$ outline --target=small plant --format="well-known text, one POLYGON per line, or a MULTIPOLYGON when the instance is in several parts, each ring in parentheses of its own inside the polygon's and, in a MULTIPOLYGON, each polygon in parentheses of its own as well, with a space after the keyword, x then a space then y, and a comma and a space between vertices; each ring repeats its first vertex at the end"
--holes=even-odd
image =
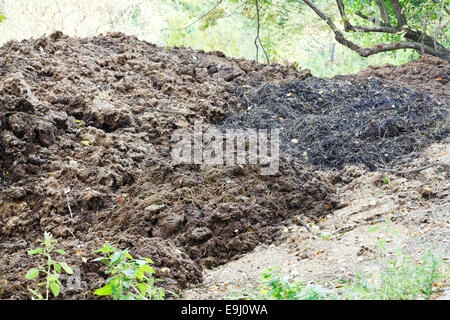
POLYGON ((397 259, 387 260, 383 261, 383 267, 377 279, 369 275, 358 274, 353 284, 348 286, 347 297, 350 299, 363 299, 368 300, 372 299, 381 300, 401 300, 424 299, 429 299, 435 287, 439 287, 439 280, 445 277, 443 267, 443 262, 438 260, 431 252, 427 252, 422 258, 422 263, 415 263, 406 255, 398 255, 397 259))
POLYGON ((44 245, 36 249, 27 251, 28 255, 37 255, 42 257, 46 262, 46 266, 42 266, 39 264, 37 268, 33 268, 28 271, 26 275, 26 279, 31 280, 37 278, 41 275, 45 275, 45 282, 38 283, 37 286, 45 286, 45 299, 39 289, 32 289, 28 286, 28 290, 32 293, 32 300, 48 300, 50 290, 55 297, 57 297, 61 290, 61 283, 59 279, 61 272, 64 271, 68 274, 73 274, 73 271, 66 262, 60 262, 53 259, 51 255, 55 252, 62 255, 66 255, 65 251, 60 249, 56 249, 54 245, 57 242, 49 232, 44 232, 44 241, 39 241, 44 245))
MULTIPOLYGON (((369 275, 358 273, 355 280, 351 284, 347 286, 347 298, 352 299, 402 300, 421 299, 428 299, 433 292, 433 289, 439 287, 440 280, 449 278, 445 268, 445 262, 439 260, 429 251, 423 255, 421 263, 413 262, 408 255, 402 253, 398 250, 394 250, 395 258, 391 259, 383 258, 378 260, 382 269, 378 274, 369 275)), ((398 231, 394 229, 391 220, 387 219, 384 225, 369 228, 367 232, 374 232, 381 229, 386 233, 392 233, 394 237, 398 235, 398 231)), ((382 255, 386 256, 387 252, 387 240, 381 237, 378 241, 378 246, 382 255)))
POLYGON ((279 271, 275 268, 269 268, 268 270, 264 271, 262 280, 264 284, 259 287, 259 295, 255 298, 266 300, 320 300, 329 298, 330 294, 329 290, 317 285, 306 285, 303 281, 298 281, 291 283, 282 279, 279 271))
POLYGON ((115 248, 110 244, 105 244, 102 248, 95 251, 97 253, 104 253, 108 255, 107 257, 98 257, 92 261, 103 261, 108 267, 106 274, 110 275, 105 286, 95 291, 94 295, 105 296, 113 295, 114 300, 148 300, 152 299, 163 300, 165 295, 163 290, 155 287, 155 281, 159 281, 151 276, 155 273, 153 268, 148 265, 153 264, 152 260, 147 258, 135 259, 128 253, 128 250, 119 250, 115 248))

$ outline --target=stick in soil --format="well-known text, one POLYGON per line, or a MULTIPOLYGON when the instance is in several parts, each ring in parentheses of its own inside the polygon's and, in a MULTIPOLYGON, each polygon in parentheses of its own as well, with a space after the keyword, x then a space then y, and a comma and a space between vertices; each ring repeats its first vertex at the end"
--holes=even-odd
POLYGON ((403 174, 416 173, 425 170, 434 166, 450 167, 450 163, 440 162, 435 162, 416 169, 407 170, 403 171, 399 171, 394 169, 384 168, 386 169, 380 169, 380 171, 390 172, 396 174, 403 174))

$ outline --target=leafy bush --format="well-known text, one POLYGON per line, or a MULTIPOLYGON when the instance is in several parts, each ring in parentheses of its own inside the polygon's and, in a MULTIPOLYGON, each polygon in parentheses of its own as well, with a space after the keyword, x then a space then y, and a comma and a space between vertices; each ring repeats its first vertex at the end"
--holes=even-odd
POLYGON ((98 257, 92 261, 102 261, 110 268, 105 272, 110 276, 105 286, 95 291, 94 294, 101 296, 107 296, 112 295, 114 300, 148 300, 152 299, 163 300, 165 295, 163 290, 155 287, 155 282, 159 279, 153 279, 152 275, 155 273, 154 269, 147 264, 153 264, 153 261, 147 258, 135 259, 129 254, 128 250, 119 250, 111 246, 111 244, 105 244, 102 248, 95 251, 97 253, 103 253, 108 254, 107 257, 98 257))
POLYGON ((73 271, 66 262, 61 262, 57 261, 52 258, 52 253, 55 252, 62 255, 66 255, 65 251, 60 249, 56 249, 54 245, 57 242, 50 233, 44 232, 44 241, 40 241, 44 246, 36 249, 27 251, 28 255, 34 255, 41 256, 46 262, 46 266, 42 266, 38 264, 37 268, 33 268, 28 271, 26 275, 26 279, 30 280, 38 278, 41 274, 45 276, 45 282, 38 283, 37 286, 45 286, 45 299, 39 289, 32 289, 28 286, 28 290, 32 293, 32 300, 48 300, 50 290, 55 297, 59 295, 61 288, 61 283, 59 279, 61 272, 64 271, 68 274, 73 274, 73 271))

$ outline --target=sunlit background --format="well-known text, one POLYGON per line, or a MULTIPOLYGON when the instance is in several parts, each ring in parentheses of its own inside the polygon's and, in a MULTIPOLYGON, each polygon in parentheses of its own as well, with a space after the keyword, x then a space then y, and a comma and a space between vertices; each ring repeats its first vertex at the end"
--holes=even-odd
MULTIPOLYGON (((240 1, 224 0, 216 9, 217 0, 171 0, 165 1, 149 0, 0 0, 0 11, 7 19, 0 24, 0 44, 12 40, 19 40, 38 37, 59 30, 71 36, 84 37, 112 31, 120 31, 162 46, 186 46, 207 51, 220 50, 229 56, 255 59, 255 51, 254 41, 256 30, 256 20, 240 1), (201 17, 215 7, 206 17, 201 17)), ((270 7, 262 7, 262 20, 261 37, 271 61, 286 64, 293 64, 302 68, 309 68, 315 75, 328 77, 339 74, 354 73, 372 64, 389 63, 399 65, 418 56, 413 50, 403 50, 362 58, 350 50, 338 44, 334 44, 336 48, 332 62, 331 55, 334 40, 327 26, 308 8, 302 5, 297 1, 273 0, 270 7)), ((337 14, 331 10, 336 6, 326 6, 336 1, 321 0, 316 2, 330 15, 337 14)), ((370 44, 371 38, 360 36, 360 44, 370 44)), ((260 51, 259 61, 264 62, 264 57, 260 51)))

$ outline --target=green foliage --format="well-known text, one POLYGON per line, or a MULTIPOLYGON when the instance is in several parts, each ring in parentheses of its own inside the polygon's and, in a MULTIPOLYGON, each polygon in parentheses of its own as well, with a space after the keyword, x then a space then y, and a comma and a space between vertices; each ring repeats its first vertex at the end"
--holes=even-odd
POLYGON ((163 300, 165 295, 163 290, 155 287, 155 282, 159 279, 153 279, 154 269, 148 265, 154 262, 147 258, 135 259, 129 254, 128 250, 119 250, 111 246, 111 244, 105 244, 102 248, 95 251, 97 253, 103 253, 107 255, 106 257, 98 257, 92 261, 103 261, 108 267, 106 274, 110 275, 105 286, 95 291, 94 294, 101 296, 108 296, 112 295, 114 300, 148 300, 152 299, 163 300))
MULTIPOLYGON (((421 258, 420 262, 413 261, 409 255, 402 253, 398 250, 393 250, 394 258, 388 251, 387 245, 388 241, 384 238, 379 238, 378 245, 381 256, 375 265, 376 271, 369 273, 358 272, 354 280, 337 280, 338 283, 346 283, 338 290, 331 290, 315 285, 306 285, 302 281, 290 282, 282 279, 278 268, 271 268, 264 272, 262 280, 263 284, 258 288, 259 292, 255 294, 251 294, 244 296, 253 299, 298 300, 338 299, 372 300, 400 300, 429 299, 432 294, 437 292, 447 284, 449 275, 446 262, 438 259, 431 251, 427 251, 421 258)), ((390 219, 386 219, 385 223, 368 229, 369 233, 381 231, 385 234, 398 235, 398 231, 394 227, 390 219)))
MULTIPOLYGON (((261 16, 261 24, 260 37, 271 62, 293 65, 297 67, 310 69, 314 75, 328 77, 340 74, 356 73, 370 65, 387 63, 395 65, 400 65, 418 57, 418 53, 413 50, 404 49, 382 53, 366 58, 362 58, 355 52, 337 43, 333 61, 331 61, 331 47, 334 42, 334 36, 326 24, 308 7, 301 1, 277 0, 260 0, 261 16)), ((179 14, 171 17, 168 21, 168 28, 163 34, 162 44, 170 46, 186 46, 207 51, 220 50, 229 56, 255 59, 256 12, 254 1, 232 0, 224 0, 219 7, 202 17, 206 13, 213 8, 214 2, 203 0, 175 0, 170 2, 179 14)), ((383 41, 391 41, 400 39, 400 35, 389 35, 378 33, 351 32, 348 36, 350 40, 354 41, 363 46, 370 46, 383 41)), ((328 1, 322 0, 317 3, 324 11, 328 15, 339 24, 340 20, 335 1, 328 1)), ((357 24, 365 26, 371 23, 355 16, 357 24)), ((259 49, 259 61, 265 61, 264 53, 259 49)), ((362 1, 352 1, 356 9, 362 1)), ((349 1, 349 11, 353 12, 352 8, 349 1)))
POLYGON ((398 251, 396 259, 390 259, 382 260, 382 269, 379 275, 357 274, 356 279, 352 284, 347 287, 346 295, 348 299, 362 299, 367 300, 371 299, 382 300, 399 300, 428 299, 433 292, 433 288, 439 286, 439 280, 445 278, 445 262, 437 259, 431 252, 427 252, 422 258, 422 263, 416 263, 412 261, 409 256, 400 254, 398 251))
POLYGON ((262 277, 263 285, 259 289, 259 294, 254 298, 265 300, 320 300, 330 298, 331 291, 320 286, 316 285, 308 285, 301 281, 298 281, 291 283, 282 279, 279 271, 275 268, 270 268, 263 272, 263 279, 262 277))
POLYGON ((2 15, 0 15, 0 24, 4 19, 5 21, 6 17, 2 15))
MULTIPOLYGON (((439 286, 439 280, 448 278, 448 274, 445 262, 437 259, 434 254, 430 251, 423 255, 421 263, 417 263, 411 260, 409 255, 402 253, 398 250, 393 250, 395 257, 379 259, 380 268, 380 272, 373 274, 366 274, 358 273, 355 280, 349 285, 346 288, 345 296, 349 299, 356 299, 397 300, 428 299, 433 292, 433 288, 439 286)), ((381 230, 386 234, 398 235, 398 231, 394 229, 390 219, 386 219, 385 225, 379 226, 375 226, 368 229, 369 233, 381 230)), ((388 257, 387 241, 384 237, 378 240, 378 246, 382 256, 388 257)))
POLYGON ((46 266, 41 266, 40 264, 35 268, 30 269, 27 273, 25 277, 28 280, 36 279, 43 275, 45 276, 45 282, 38 283, 37 286, 44 286, 45 299, 39 289, 33 289, 28 286, 28 290, 32 293, 32 300, 48 300, 50 290, 55 297, 57 297, 61 290, 61 283, 59 279, 62 270, 68 274, 73 274, 73 271, 66 262, 62 262, 55 260, 52 256, 53 253, 57 253, 62 255, 66 255, 65 250, 56 249, 54 245, 57 242, 50 233, 44 232, 44 241, 40 241, 44 246, 26 252, 30 255, 34 255, 42 257, 46 262, 46 266))

